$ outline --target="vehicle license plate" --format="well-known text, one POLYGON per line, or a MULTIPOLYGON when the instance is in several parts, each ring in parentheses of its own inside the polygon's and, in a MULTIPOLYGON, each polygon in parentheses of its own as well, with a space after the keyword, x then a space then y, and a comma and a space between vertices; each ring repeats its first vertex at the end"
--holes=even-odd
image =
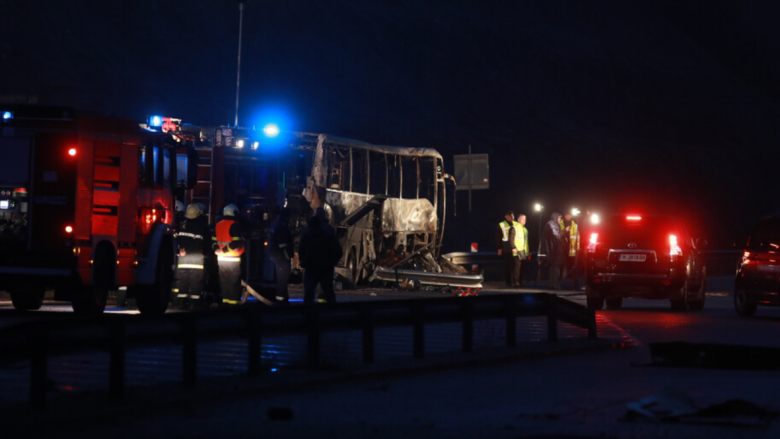
POLYGON ((646 254, 620 254, 619 259, 619 261, 638 262, 645 262, 646 260, 646 254))

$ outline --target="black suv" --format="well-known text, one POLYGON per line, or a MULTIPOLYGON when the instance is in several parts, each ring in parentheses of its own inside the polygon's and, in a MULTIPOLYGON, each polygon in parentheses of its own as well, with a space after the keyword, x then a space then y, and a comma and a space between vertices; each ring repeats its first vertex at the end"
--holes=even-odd
POLYGON ((605 301, 609 309, 621 308, 624 296, 651 299, 669 299, 674 310, 700 310, 704 307, 706 284, 706 271, 704 260, 696 246, 703 247, 706 242, 693 239, 682 221, 676 217, 657 215, 611 215, 592 228, 587 247, 586 295, 589 308, 601 309, 605 301))
POLYGON ((734 306, 739 315, 748 316, 754 314, 758 305, 780 306, 780 298, 778 294, 780 290, 780 214, 762 217, 754 228, 743 250, 742 259, 738 267, 735 283, 734 306))

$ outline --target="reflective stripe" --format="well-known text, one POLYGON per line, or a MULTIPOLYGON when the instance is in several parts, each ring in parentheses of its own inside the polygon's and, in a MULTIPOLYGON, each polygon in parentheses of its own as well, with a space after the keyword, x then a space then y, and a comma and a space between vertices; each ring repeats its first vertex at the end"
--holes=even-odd
POLYGON ((181 232, 177 235, 180 236, 189 237, 195 239, 203 239, 203 235, 194 234, 185 232, 181 232))
POLYGON ((218 255, 218 260, 221 261, 236 262, 240 262, 241 260, 241 258, 240 257, 230 256, 226 256, 218 255))
POLYGON ((280 248, 284 248, 288 246, 287 245, 286 243, 284 244, 280 244, 279 246, 280 248))
POLYGON ((204 267, 203 265, 193 264, 180 264, 179 263, 178 268, 195 269, 204 269, 204 267))
POLYGON ((217 244, 221 246, 225 246, 230 244, 232 241, 227 242, 221 241, 217 241, 217 244))
POLYGON ((235 305, 239 304, 239 301, 235 300, 225 299, 223 297, 222 301, 223 303, 235 305))
POLYGON ((502 241, 507 243, 509 235, 509 231, 512 226, 505 221, 502 221, 499 225, 502 231, 503 236, 502 237, 502 241))
POLYGON ((174 293, 178 293, 179 289, 177 288, 173 288, 172 291, 174 293))
POLYGON ((240 237, 233 237, 234 238, 231 240, 235 241, 239 241, 243 239, 240 237))
POLYGON ((177 294, 177 298, 186 298, 189 296, 186 294, 177 294))

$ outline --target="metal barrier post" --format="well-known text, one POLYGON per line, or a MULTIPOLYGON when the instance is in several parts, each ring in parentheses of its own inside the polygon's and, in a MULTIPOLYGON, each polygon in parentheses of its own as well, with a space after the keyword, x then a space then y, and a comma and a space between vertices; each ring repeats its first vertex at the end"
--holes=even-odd
POLYGON ((30 388, 31 406, 34 408, 44 408, 46 400, 47 362, 48 337, 46 327, 40 327, 30 334, 31 387, 30 388))
POLYGON ((557 296, 548 293, 547 298, 547 321, 548 337, 548 341, 553 342, 558 342, 557 319, 557 296))
POLYGON ((181 328, 183 332, 183 353, 182 351, 183 382, 185 386, 195 386, 197 378, 197 321, 194 315, 186 315, 181 322, 181 328))
POLYGON ((375 345, 374 334, 373 308, 373 307, 368 306, 361 307, 362 332, 363 362, 369 364, 374 362, 375 345))
POLYGON ((473 344, 474 326, 473 317, 474 305, 473 301, 469 300, 469 297, 465 297, 463 301, 461 301, 462 327, 462 344, 463 352, 469 353, 473 351, 473 344))
POLYGON ((412 306, 413 336, 413 354, 415 358, 424 358, 424 309, 421 304, 415 302, 412 306))
POLYGON ((511 296, 506 298, 504 305, 506 312, 506 347, 515 347, 517 344, 517 333, 516 329, 517 323, 516 318, 517 320, 516 298, 511 296))
POLYGON ((262 326, 262 313, 253 309, 252 312, 247 313, 247 321, 249 333, 248 340, 248 376, 259 376, 261 373, 262 351, 262 334, 261 330, 262 326))
POLYGON ((312 368, 318 366, 320 358, 320 352, 321 336, 319 324, 319 311, 317 305, 309 304, 307 311, 308 340, 307 347, 307 362, 309 367, 312 368))
POLYGON ((125 372, 126 334, 124 321, 113 322, 109 329, 110 333, 109 386, 109 394, 111 398, 118 399, 124 397, 125 387, 125 372))

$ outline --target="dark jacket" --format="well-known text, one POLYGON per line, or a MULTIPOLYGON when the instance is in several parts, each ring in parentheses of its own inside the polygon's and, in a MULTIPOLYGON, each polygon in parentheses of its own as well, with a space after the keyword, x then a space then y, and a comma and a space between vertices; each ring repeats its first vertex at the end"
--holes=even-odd
POLYGON ((186 219, 180 224, 179 231, 176 238, 179 247, 185 250, 185 256, 179 258, 179 264, 203 264, 204 256, 211 241, 211 233, 205 220, 199 218, 195 219, 186 219))
POLYGON ((541 245, 541 254, 543 254, 548 265, 561 265, 565 264, 568 253, 568 249, 564 237, 564 233, 561 229, 557 219, 560 214, 556 212, 551 215, 551 219, 544 226, 541 245))
POLYGON ((299 253, 300 265, 311 273, 318 274, 331 272, 343 255, 342 249, 337 239, 334 229, 328 224, 328 220, 323 217, 315 215, 310 219, 300 235, 299 246, 299 253))
POLYGON ((268 240, 272 260, 288 260, 292 258, 294 252, 293 249, 293 237, 289 227, 289 219, 285 217, 280 217, 270 225, 268 240))

